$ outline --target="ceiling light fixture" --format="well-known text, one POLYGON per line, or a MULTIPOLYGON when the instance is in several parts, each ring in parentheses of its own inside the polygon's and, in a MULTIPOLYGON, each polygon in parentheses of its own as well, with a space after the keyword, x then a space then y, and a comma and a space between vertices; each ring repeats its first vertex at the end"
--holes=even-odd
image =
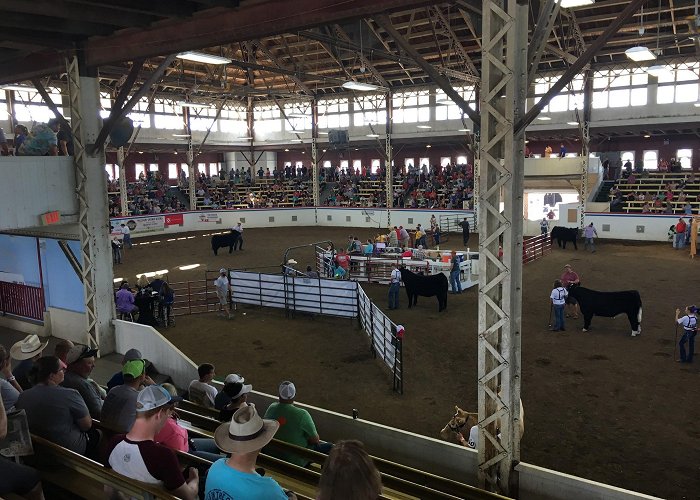
POLYGON ((436 100, 435 104, 438 105, 451 105, 455 103, 450 99, 446 97, 445 97, 438 100, 436 100))
POLYGON ((290 142, 297 143, 303 143, 303 139, 294 139, 290 140, 290 142))
POLYGON ((594 0, 559 0, 560 6, 562 8, 572 8, 590 5, 594 4, 594 0))
POLYGON ((695 104, 694 102, 694 107, 700 107, 700 102, 696 102, 695 104))
POLYGON ((329 135, 329 132, 327 131, 321 131, 317 133, 320 135, 329 135))
POLYGON ((580 125, 579 124, 578 122, 574 121, 571 121, 567 122, 567 125, 576 126, 580 125))
POLYGON ((429 125, 417 125, 417 128, 422 129, 430 129, 433 128, 429 125))
POLYGON ((625 51, 626 56, 631 60, 636 62, 653 60, 657 58, 647 47, 643 46, 636 46, 630 48, 625 51))
POLYGON ((671 74, 671 70, 667 66, 661 65, 654 65, 647 68, 646 71, 648 74, 657 78, 662 77, 660 76, 671 74))
POLYGON ((379 89, 379 86, 371 84, 354 81, 347 81, 342 84, 341 87, 347 90, 366 91, 374 91, 379 89))
POLYGON ((550 121, 551 119, 551 117, 547 116, 540 116, 536 119, 543 121, 550 121))
POLYGON ((251 140, 254 138, 250 137, 238 137, 233 139, 234 141, 243 140, 251 140))
POLYGON ((201 52, 193 51, 188 51, 186 52, 179 53, 176 57, 180 59, 208 64, 229 64, 231 61, 231 59, 211 54, 201 52))
POLYGON ((210 104, 199 103, 189 102, 183 102, 185 101, 177 103, 179 106, 184 107, 203 109, 208 109, 215 108, 215 106, 210 104))
POLYGON ((381 136, 378 134, 367 134, 366 137, 373 138, 377 138, 381 136))
POLYGON ((645 133, 644 138, 650 138, 651 136, 650 134, 646 134, 645 133))
POLYGON ((187 138, 191 136, 190 134, 172 134, 173 137, 183 138, 187 138))
POLYGON ((286 116, 290 118, 305 118, 310 115, 308 115, 304 113, 297 112, 293 113, 288 113, 286 116))
POLYGON ((29 86, 13 85, 9 85, 1 87, 0 87, 2 90, 13 91, 31 91, 36 92, 38 91, 34 88, 29 86))
POLYGON ((458 129, 458 132, 469 132, 470 130, 471 129, 463 128, 462 129, 458 129))
POLYGON ((432 147, 429 143, 428 145, 427 143, 426 148, 431 148, 432 147))
POLYGON ((287 148, 284 149, 285 152, 289 152, 290 150, 287 148))

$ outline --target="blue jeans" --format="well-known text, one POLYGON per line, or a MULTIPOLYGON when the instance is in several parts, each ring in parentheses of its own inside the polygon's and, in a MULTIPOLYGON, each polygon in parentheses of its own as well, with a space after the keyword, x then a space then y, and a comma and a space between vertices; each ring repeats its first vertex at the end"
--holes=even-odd
POLYGON ((460 273, 459 268, 458 270, 452 271, 450 273, 450 283, 452 288, 452 292, 455 293, 461 293, 462 291, 460 279, 460 273))
POLYGON ((685 362, 689 363, 693 361, 695 338, 697 332, 692 332, 685 330, 685 331, 679 342, 680 354, 680 358, 681 362, 685 362), (688 351, 686 354, 685 344, 688 343, 688 351))
POLYGON ((209 438, 195 438, 190 441, 195 446, 193 450, 191 446, 190 452, 194 455, 213 462, 219 459, 223 456, 213 440, 209 438))
POLYGON ((124 234, 123 237, 123 244, 125 247, 128 246, 128 248, 132 248, 132 244, 130 236, 130 234, 124 234))
POLYGON ((591 251, 595 251, 594 239, 592 238, 585 238, 585 242, 584 247, 585 248, 591 247, 590 248, 591 251))
POLYGON ((555 318, 553 329, 556 330, 562 330, 565 328, 564 319, 564 313, 565 303, 560 305, 553 305, 554 313, 554 320, 555 318))
POLYGON ((399 306, 399 297, 400 283, 391 283, 389 290, 389 309, 397 309, 399 306))
POLYGON ((685 233, 676 233, 674 237, 674 241, 673 248, 679 249, 684 247, 685 245, 685 233))

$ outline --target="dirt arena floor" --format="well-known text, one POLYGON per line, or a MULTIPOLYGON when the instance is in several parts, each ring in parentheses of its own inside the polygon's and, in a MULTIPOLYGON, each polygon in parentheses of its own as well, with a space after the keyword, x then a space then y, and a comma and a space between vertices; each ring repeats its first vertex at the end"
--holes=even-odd
MULTIPOLYGON (((700 410, 700 358, 691 366, 674 363, 674 308, 700 302, 698 263, 690 260, 687 253, 672 250, 670 244, 645 244, 603 241, 594 255, 580 249, 555 250, 548 256, 524 267, 523 294, 522 398, 526 415, 526 429, 522 444, 522 461, 665 498, 700 498, 700 426, 697 415, 700 410), (591 332, 581 333, 582 320, 567 320, 567 332, 548 332, 549 293, 564 264, 570 262, 585 286, 599 290, 639 289, 644 305, 642 336, 632 339, 627 318, 594 318, 591 332)), ((348 414, 356 407, 363 418, 433 437, 451 417, 455 404, 475 412, 477 388, 477 287, 457 297, 449 295, 447 311, 437 314, 437 300, 421 298, 417 308, 407 311, 405 293, 401 291, 401 309, 390 312, 390 317, 407 328, 404 345, 405 393, 402 397, 391 392, 391 379, 382 365, 371 357, 364 334, 352 320, 298 316, 287 320, 281 311, 251 307, 239 308, 236 320, 229 321, 213 313, 178 317, 176 326, 163 333, 196 362, 213 361, 221 378, 228 372, 240 372, 259 390, 274 394, 281 379, 295 380, 300 401, 348 414)), ((327 239, 343 245, 350 233, 364 239, 378 233, 375 229, 302 228, 246 229, 244 252, 211 254, 209 239, 201 236, 166 243, 166 237, 139 238, 134 241, 161 241, 125 251, 124 264, 115 267, 115 275, 135 282, 134 274, 168 268, 170 282, 201 279, 204 269, 279 266, 286 247, 327 239), (175 266, 201 264, 196 270, 178 271, 175 266)), ((367 290, 379 305, 386 308, 387 288, 372 284, 367 290)), ((310 254, 293 254, 300 266, 312 263, 310 254)), ((469 246, 478 247, 474 236, 469 246)), ((451 243, 462 243, 457 235, 451 243)))

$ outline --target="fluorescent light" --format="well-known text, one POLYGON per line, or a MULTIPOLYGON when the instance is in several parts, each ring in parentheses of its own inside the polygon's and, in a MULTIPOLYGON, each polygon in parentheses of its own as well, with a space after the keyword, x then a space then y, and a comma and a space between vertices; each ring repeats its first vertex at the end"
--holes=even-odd
POLYGON ((190 137, 190 134, 172 134, 173 137, 183 138, 187 138, 190 137))
POLYGON ((417 128, 422 129, 431 129, 432 127, 428 125, 417 125, 417 128))
POLYGON ((443 98, 439 100, 436 100, 435 104, 438 105, 450 105, 454 104, 452 100, 448 98, 443 98))
POLYGON ((329 132, 327 131, 321 131, 317 133, 320 135, 329 135, 329 132))
POLYGON ((700 102, 697 102, 695 103, 694 104, 695 107, 700 107, 700 102))
POLYGON ((432 147, 429 143, 428 145, 427 143, 426 148, 431 148, 432 147))
POLYGON ((200 264, 192 264, 190 265, 180 266, 179 269, 184 271, 186 270, 190 270, 196 268, 200 266, 200 264))
POLYGON ((233 139, 234 141, 239 140, 249 140, 254 139, 251 137, 237 137, 233 139))
POLYGON ((371 84, 352 81, 348 81, 341 85, 344 89, 348 90, 365 91, 372 91, 377 90, 380 88, 376 85, 371 84))
POLYGON ((180 59, 203 63, 208 64, 229 64, 231 61, 231 59, 218 56, 201 52, 193 51, 189 51, 185 52, 179 53, 176 57, 180 59))
POLYGON ((378 134, 367 134, 366 137, 373 138, 377 138, 381 136, 378 134))
POLYGON ((287 148, 284 149, 285 152, 289 152, 289 149, 287 148))
POLYGON ((590 5, 594 4, 594 0, 559 0, 561 8, 571 8, 583 6, 590 5))
POLYGON ((215 108, 215 106, 208 104, 189 102, 179 102, 178 105, 182 107, 197 108, 206 108, 208 109, 215 108))
POLYGON ((308 115, 303 113, 297 112, 289 114, 288 114, 285 116, 292 118, 305 118, 310 115, 308 115))
POLYGON ((37 92, 37 91, 34 87, 17 85, 8 85, 2 87, 1 86, 2 90, 15 91, 30 91, 37 92))
POLYGON ((566 123, 568 124, 566 125, 578 126, 579 124, 578 122, 574 121, 570 121, 566 123))
POLYGON ((290 142, 297 143, 303 143, 303 139, 294 139, 290 140, 290 142))
POLYGON ((630 48, 625 51, 626 56, 631 60, 636 62, 641 61, 653 60, 657 58, 647 47, 641 46, 636 46, 630 48))
POLYGON ((117 283, 123 281, 123 278, 119 277, 113 279, 113 283, 117 283))
POLYGON ((463 129, 459 129, 456 131, 461 132, 469 132, 470 130, 471 129, 461 128, 463 129))
POLYGON ((645 133, 644 138, 650 138, 651 136, 650 134, 646 134, 645 133))
POLYGON ((654 65, 646 69, 646 72, 651 75, 658 78, 658 77, 672 73, 671 72, 671 71, 667 66, 661 65, 654 65))
POLYGON ((550 121, 551 119, 551 117, 547 116, 540 116, 536 119, 544 121, 550 121))

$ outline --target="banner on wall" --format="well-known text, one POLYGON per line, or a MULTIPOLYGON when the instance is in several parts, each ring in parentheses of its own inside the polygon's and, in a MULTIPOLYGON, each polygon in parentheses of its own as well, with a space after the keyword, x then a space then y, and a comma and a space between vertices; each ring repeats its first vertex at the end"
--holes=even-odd
POLYGON ((182 213, 176 213, 174 214, 166 214, 164 217, 164 222, 165 226, 173 226, 177 225, 182 226, 184 223, 184 217, 182 213))
POLYGON ((198 221, 203 223, 212 222, 219 224, 221 224, 222 223, 220 214, 216 212, 208 212, 206 213, 198 214, 198 221))
POLYGON ((160 215, 158 216, 152 216, 129 219, 125 223, 132 233, 142 233, 160 231, 165 229, 164 216, 160 215))

